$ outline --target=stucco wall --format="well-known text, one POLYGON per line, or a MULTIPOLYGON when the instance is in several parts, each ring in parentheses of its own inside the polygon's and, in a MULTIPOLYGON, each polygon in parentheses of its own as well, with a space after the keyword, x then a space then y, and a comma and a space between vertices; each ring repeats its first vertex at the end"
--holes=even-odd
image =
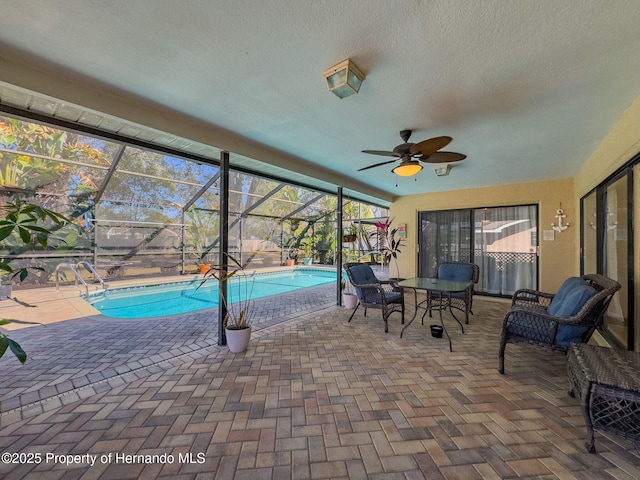
POLYGON ((539 236, 540 252, 539 263, 540 281, 539 286, 543 291, 555 292, 566 277, 579 274, 579 262, 574 250, 576 240, 579 236, 577 215, 574 205, 574 188, 572 179, 564 179, 550 181, 525 183, 482 188, 421 194, 397 198, 391 206, 390 213, 394 225, 407 224, 407 236, 406 245, 399 257, 400 276, 405 277, 417 276, 417 217, 419 211, 426 211, 465 208, 476 208, 528 204, 537 204, 539 208, 539 236), (543 230, 551 230, 551 222, 558 223, 554 216, 561 203, 571 227, 562 233, 555 232, 554 241, 543 241, 543 230))
POLYGON ((617 169, 640 151, 640 95, 623 114, 599 146, 581 168, 575 177, 574 185, 576 196, 576 205, 579 205, 580 198, 594 188, 617 169))

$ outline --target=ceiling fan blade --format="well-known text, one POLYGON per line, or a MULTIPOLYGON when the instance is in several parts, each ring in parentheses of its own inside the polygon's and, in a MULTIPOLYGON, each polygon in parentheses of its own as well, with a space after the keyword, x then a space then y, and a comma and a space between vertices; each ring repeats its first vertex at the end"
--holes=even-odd
POLYGON ((415 144, 411 146, 410 151, 412 155, 422 154, 424 156, 428 156, 434 153, 438 150, 444 147, 449 144, 452 140, 452 138, 448 136, 442 136, 429 139, 415 144))
POLYGON ((392 160, 384 162, 383 162, 371 165, 368 166, 357 170, 358 171, 362 171, 366 170, 380 166, 392 163, 394 163, 398 160, 392 160))
POLYGON ((439 151, 427 156, 418 157, 418 161, 419 160, 426 163, 444 163, 455 162, 463 160, 468 157, 463 154, 452 152, 441 152, 439 151))
POLYGON ((385 156, 400 157, 400 154, 399 154, 395 152, 388 151, 370 150, 364 150, 361 152, 369 154, 385 156))

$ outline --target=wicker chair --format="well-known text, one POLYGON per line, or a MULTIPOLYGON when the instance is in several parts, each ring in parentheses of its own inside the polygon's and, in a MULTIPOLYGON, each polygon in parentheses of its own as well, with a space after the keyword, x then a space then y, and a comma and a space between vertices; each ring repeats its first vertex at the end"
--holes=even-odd
POLYGON ((526 289, 517 290, 513 296, 511 309, 504 316, 499 354, 499 372, 504 374, 504 357, 507 343, 527 343, 542 346, 565 353, 571 343, 587 343, 594 331, 602 324, 604 314, 610 303, 613 296, 621 287, 619 283, 602 275, 590 274, 579 277, 572 277, 566 280, 555 295, 526 289))
POLYGON ((349 280, 355 289, 359 302, 353 311, 348 321, 350 322, 361 304, 364 308, 365 317, 368 308, 381 309, 383 320, 385 324, 385 332, 388 332, 388 319, 391 314, 395 312, 401 313, 402 319, 402 324, 404 324, 405 305, 403 293, 396 285, 396 281, 382 281, 376 278, 372 269, 368 264, 354 263, 347 263, 344 268, 348 276, 349 280))
MULTIPOLYGON (((479 278, 479 267, 475 263, 463 262, 444 262, 439 264, 437 269, 436 278, 461 281, 472 281, 473 283, 466 291, 453 293, 451 295, 449 307, 457 309, 465 313, 465 323, 469 324, 469 313, 473 314, 472 309, 474 290, 474 284, 478 282, 479 278)), ((440 292, 434 291, 428 293, 431 306, 431 300, 437 298, 440 292)), ((431 308, 428 308, 429 316, 432 316, 431 308)))

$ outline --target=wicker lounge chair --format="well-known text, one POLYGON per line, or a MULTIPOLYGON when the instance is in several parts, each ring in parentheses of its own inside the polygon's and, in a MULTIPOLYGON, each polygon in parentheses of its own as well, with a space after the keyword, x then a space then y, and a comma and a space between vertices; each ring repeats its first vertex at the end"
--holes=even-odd
POLYGON ((376 278, 372 269, 368 264, 354 263, 347 263, 344 268, 348 276, 351 283, 355 289, 359 302, 350 316, 348 321, 350 322, 361 304, 364 308, 365 317, 368 308, 381 309, 383 320, 385 324, 385 332, 388 332, 388 319, 391 314, 395 312, 401 313, 403 325, 404 323, 405 306, 403 292, 395 285, 397 281, 382 281, 376 278))
POLYGON ((512 307, 504 317, 499 354, 499 372, 503 374, 506 343, 530 343, 565 352, 571 343, 584 343, 588 341, 596 328, 602 324, 604 314, 613 296, 622 287, 619 283, 602 275, 590 274, 579 277, 572 277, 566 280, 555 295, 538 291, 524 289, 516 291, 512 299, 512 307))

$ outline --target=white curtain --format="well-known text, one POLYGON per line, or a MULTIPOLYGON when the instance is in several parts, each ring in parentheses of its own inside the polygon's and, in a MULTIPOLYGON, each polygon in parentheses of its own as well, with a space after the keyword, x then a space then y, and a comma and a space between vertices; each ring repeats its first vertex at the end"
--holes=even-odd
POLYGON ((537 289, 536 277, 537 263, 537 209, 535 205, 491 208, 475 210, 475 245, 475 261, 480 267, 481 277, 476 291, 501 295, 511 295, 517 290, 522 288, 537 289))
MULTIPOLYGON (((606 199, 606 217, 603 221, 605 222, 605 238, 604 242, 605 260, 604 271, 606 276, 619 282, 621 282, 618 265, 618 241, 619 229, 617 228, 618 208, 618 194, 616 188, 608 188, 606 199)), ((625 322, 619 295, 617 293, 613 298, 606 313, 607 319, 621 322, 625 322)), ((623 244, 624 248, 628 248, 626 240, 623 244)))

